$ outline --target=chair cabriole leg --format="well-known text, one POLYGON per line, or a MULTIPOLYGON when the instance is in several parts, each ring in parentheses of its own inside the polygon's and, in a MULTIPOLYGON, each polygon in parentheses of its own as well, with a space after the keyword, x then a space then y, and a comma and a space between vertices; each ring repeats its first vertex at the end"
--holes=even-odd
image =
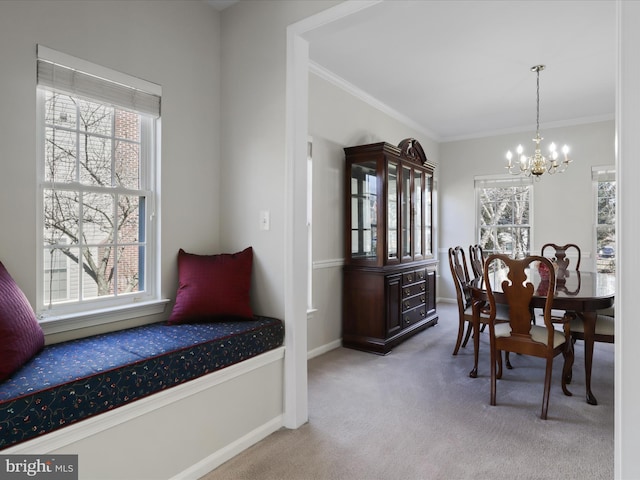
POLYGON ((552 372, 553 358, 547 358, 546 363, 546 368, 545 377, 543 398, 541 418, 545 420, 547 419, 548 406, 549 402, 551 382, 552 372))
POLYGON ((457 338, 455 346, 452 355, 457 355, 462 342, 464 330, 464 321, 461 317, 459 321, 459 326, 457 338))

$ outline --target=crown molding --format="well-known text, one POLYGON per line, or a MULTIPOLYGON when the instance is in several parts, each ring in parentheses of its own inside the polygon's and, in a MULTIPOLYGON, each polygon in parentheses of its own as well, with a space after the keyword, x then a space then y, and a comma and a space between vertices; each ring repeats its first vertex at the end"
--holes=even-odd
POLYGON ((309 72, 329 82, 383 113, 391 117, 420 132, 434 141, 443 141, 439 135, 377 99, 371 95, 332 72, 313 61, 309 60, 309 72))

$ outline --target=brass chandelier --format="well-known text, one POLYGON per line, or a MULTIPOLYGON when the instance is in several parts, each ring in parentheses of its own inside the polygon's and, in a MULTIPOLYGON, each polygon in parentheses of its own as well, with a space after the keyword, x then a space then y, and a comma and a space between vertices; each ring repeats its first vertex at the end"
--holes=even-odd
POLYGON ((516 175, 523 174, 527 176, 533 175, 538 180, 545 172, 551 174, 564 172, 571 161, 568 157, 569 148, 566 144, 562 148, 563 160, 559 160, 559 155, 556 145, 552 142, 549 146, 549 153, 547 157, 543 155, 540 148, 540 142, 544 139, 540 136, 539 125, 540 100, 539 85, 540 71, 545 70, 545 65, 538 65, 531 67, 531 71, 536 73, 537 77, 536 130, 536 137, 532 139, 535 144, 534 154, 529 156, 525 155, 522 145, 518 145, 516 151, 518 158, 513 161, 513 153, 509 150, 506 155, 507 161, 506 167, 510 174, 516 175))

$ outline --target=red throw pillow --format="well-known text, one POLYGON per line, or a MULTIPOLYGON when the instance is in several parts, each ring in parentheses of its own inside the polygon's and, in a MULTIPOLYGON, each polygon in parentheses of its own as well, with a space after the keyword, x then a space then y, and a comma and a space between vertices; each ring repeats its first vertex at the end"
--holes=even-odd
POLYGON ((0 381, 7 378, 43 348, 44 344, 44 334, 26 297, 0 261, 0 381))
POLYGON ((203 255, 189 254, 180 248, 178 256, 179 284, 176 301, 169 319, 169 323, 173 324, 191 321, 214 320, 224 317, 232 317, 253 318, 253 314, 250 304, 250 289, 253 254, 251 246, 235 254, 203 255))

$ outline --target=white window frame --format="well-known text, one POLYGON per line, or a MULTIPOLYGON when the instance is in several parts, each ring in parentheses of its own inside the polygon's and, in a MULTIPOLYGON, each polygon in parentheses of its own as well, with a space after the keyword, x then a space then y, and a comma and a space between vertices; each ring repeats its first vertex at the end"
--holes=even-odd
POLYGON ((313 142, 312 137, 308 137, 307 146, 307 250, 307 282, 307 311, 309 312, 313 310, 313 225, 313 162, 312 158, 313 146, 313 142))
POLYGON ((534 243, 533 233, 534 235, 534 196, 533 181, 531 177, 519 176, 489 175, 491 176, 478 176, 474 177, 474 193, 475 197, 476 213, 475 217, 476 221, 475 233, 477 242, 481 243, 481 211, 482 205, 480 199, 480 189, 488 187, 501 187, 526 186, 529 191, 529 252, 498 252, 500 253, 515 254, 520 256, 531 254, 534 243))
MULTIPOLYGON (((38 184, 37 235, 37 285, 36 312, 45 334, 55 333, 129 319, 163 312, 168 300, 160 298, 160 278, 161 268, 159 252, 159 236, 160 228, 158 214, 160 202, 159 192, 160 140, 161 123, 159 111, 160 86, 39 45, 38 50, 38 60, 57 65, 111 82, 129 87, 136 92, 158 96, 158 116, 153 118, 143 114, 143 122, 147 131, 141 138, 141 154, 143 186, 147 200, 146 208, 145 249, 146 256, 144 276, 145 282, 143 291, 75 302, 50 305, 45 297, 44 278, 44 236, 43 193, 46 186, 44 174, 45 156, 45 122, 44 105, 45 91, 38 86, 37 93, 37 180, 38 184)), ((87 96, 88 98, 108 105, 107 101, 87 96)), ((126 193, 117 187, 112 193, 126 193)), ((52 90, 52 86, 45 83, 45 89, 52 90)), ((76 92, 65 91, 72 95, 76 92)))
MULTIPOLYGON (((593 243, 594 261, 596 270, 600 270, 601 266, 599 264, 600 258, 598 244, 598 230, 602 225, 598 223, 599 213, 598 209, 599 207, 598 196, 599 192, 598 183, 603 182, 616 181, 616 175, 615 166, 611 165, 606 166, 592 166, 592 178, 594 209, 593 238, 593 243)), ((613 259, 614 269, 617 269, 617 242, 615 248, 616 255, 613 259)), ((616 226, 615 221, 612 225, 615 231, 616 226)), ((616 188, 616 195, 617 193, 617 186, 616 188)))

